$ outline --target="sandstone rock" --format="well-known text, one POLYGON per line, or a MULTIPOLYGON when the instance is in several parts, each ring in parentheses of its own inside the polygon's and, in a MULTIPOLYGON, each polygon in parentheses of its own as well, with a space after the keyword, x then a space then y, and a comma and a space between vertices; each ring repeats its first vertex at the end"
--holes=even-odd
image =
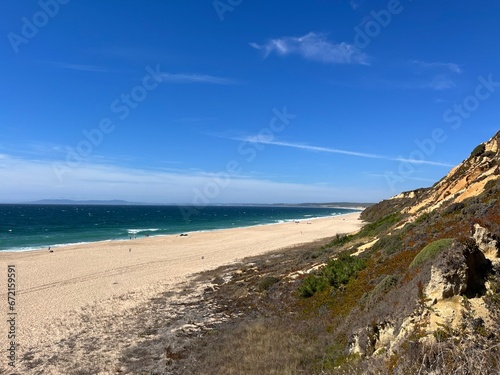
POLYGON ((425 294, 434 304, 439 300, 451 297, 455 295, 463 294, 467 291, 468 279, 467 265, 466 260, 463 254, 464 249, 461 245, 454 244, 450 249, 445 251, 437 262, 431 267, 431 278, 425 290, 425 294))
POLYGON ((500 244, 497 238, 493 235, 485 228, 478 224, 474 224, 474 233, 473 238, 479 248, 490 261, 495 262, 500 261, 500 244))

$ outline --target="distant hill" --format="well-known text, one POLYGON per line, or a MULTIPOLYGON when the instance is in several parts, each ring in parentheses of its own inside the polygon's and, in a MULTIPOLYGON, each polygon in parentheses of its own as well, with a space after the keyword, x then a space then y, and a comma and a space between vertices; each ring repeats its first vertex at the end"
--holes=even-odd
POLYGON ((57 199, 45 199, 32 202, 27 202, 27 204, 40 204, 61 205, 144 205, 144 203, 129 202, 122 200, 79 200, 57 199))
MULTIPOLYGON (((58 199, 44 199, 31 202, 26 202, 23 204, 60 205, 161 205, 175 205, 172 204, 133 202, 122 200, 80 200, 58 199)), ((286 206, 295 207, 299 206, 310 207, 356 208, 365 208, 374 205, 374 203, 337 202, 339 203, 310 203, 288 204, 283 203, 273 204, 239 204, 235 203, 229 204, 224 204, 221 206, 281 206, 288 207, 286 206)), ((189 203, 184 205, 189 206, 189 203)))

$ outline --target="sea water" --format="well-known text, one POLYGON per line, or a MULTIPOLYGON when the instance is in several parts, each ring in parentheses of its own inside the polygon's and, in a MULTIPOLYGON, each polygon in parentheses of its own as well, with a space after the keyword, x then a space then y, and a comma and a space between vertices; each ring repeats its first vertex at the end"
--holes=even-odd
POLYGON ((199 209, 192 207, 168 206, 122 205, 19 205, 8 204, 0 206, 0 250, 18 251, 52 247, 62 245, 108 240, 123 240, 142 237, 175 234, 197 231, 206 231, 230 228, 243 227, 332 216, 356 212, 352 209, 314 207, 266 206, 212 206, 199 209))

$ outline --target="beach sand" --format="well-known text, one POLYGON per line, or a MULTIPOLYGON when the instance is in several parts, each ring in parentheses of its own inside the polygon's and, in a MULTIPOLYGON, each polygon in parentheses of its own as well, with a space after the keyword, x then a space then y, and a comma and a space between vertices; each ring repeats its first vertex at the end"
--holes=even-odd
MULTIPOLYGON (((360 228, 359 212, 347 215, 303 221, 206 232, 194 232, 182 237, 178 235, 152 237, 122 241, 109 241, 62 247, 52 247, 53 253, 46 250, 23 252, 0 252, 0 262, 4 271, 8 265, 16 265, 16 340, 18 344, 18 364, 23 361, 22 357, 33 359, 35 349, 58 350, 54 343, 58 343, 60 347, 71 334, 73 327, 81 329, 83 312, 94 311, 89 316, 98 316, 100 321, 109 324, 109 342, 113 342, 113 332, 117 332, 111 325, 127 325, 118 318, 122 312, 133 309, 145 301, 186 281, 193 274, 237 261, 249 256, 254 256, 300 244, 334 236, 338 233, 352 233, 360 228), (106 320, 106 315, 114 318, 106 320)), ((6 287, 2 279, 1 301, 7 301, 6 287)), ((1 324, 0 336, 7 337, 7 324, 1 324)), ((2 303, 2 315, 7 317, 7 303, 2 303)), ((109 348, 108 358, 113 359, 113 348, 109 348)), ((0 358, 1 367, 5 365, 5 358, 0 358)), ((45 373, 58 373, 53 370, 45 373)))

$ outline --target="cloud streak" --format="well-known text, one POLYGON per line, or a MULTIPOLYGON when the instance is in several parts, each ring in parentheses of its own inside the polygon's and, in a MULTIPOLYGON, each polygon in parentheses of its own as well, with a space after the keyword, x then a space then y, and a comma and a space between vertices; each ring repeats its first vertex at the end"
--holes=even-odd
POLYGON ((181 84, 192 84, 192 83, 224 85, 234 85, 239 82, 229 78, 209 75, 199 74, 192 74, 176 73, 178 74, 170 73, 162 73, 161 76, 164 82, 176 83, 181 84))
POLYGON ((250 46, 263 52, 265 58, 274 53, 280 56, 298 55, 307 60, 329 64, 354 64, 369 65, 368 56, 358 48, 351 44, 343 42, 341 43, 336 43, 329 41, 325 35, 320 33, 311 32, 301 37, 292 37, 288 36, 269 40, 265 44, 250 43, 250 46))
POLYGON ((100 66, 81 64, 76 64, 60 62, 47 62, 50 64, 59 68, 70 70, 82 71, 87 72, 99 72, 97 73, 109 72, 110 70, 106 68, 100 66))
POLYGON ((243 138, 234 138, 234 140, 278 146, 298 149, 302 150, 327 153, 340 154, 371 159, 376 159, 400 162, 406 162, 414 164, 427 165, 442 167, 455 167, 452 164, 425 160, 410 159, 401 157, 394 157, 383 155, 346 150, 309 145, 269 140, 264 137, 254 136, 243 138))
POLYGON ((453 63, 431 62, 426 62, 418 60, 411 60, 410 63, 419 66, 423 68, 432 69, 443 69, 456 74, 460 74, 464 72, 463 71, 459 64, 453 63))
MULTIPOLYGON (((72 199, 81 200, 96 199, 103 200, 118 199, 150 203, 194 204, 195 190, 202 191, 207 186, 212 186, 220 177, 220 172, 192 171, 182 171, 172 172, 123 167, 111 164, 86 163, 74 168, 61 182, 54 172, 52 163, 48 161, 16 158, 2 153, 0 160, 0 174, 4 178, 0 188, 0 197, 3 197, 5 203, 14 203, 32 201, 40 199, 72 199)), ((341 189, 330 186, 289 182, 281 182, 235 174, 230 176, 229 185, 220 188, 220 193, 210 199, 210 204, 223 203, 254 203, 301 202, 310 201, 312 196, 317 202, 336 200, 354 200, 357 195, 376 194, 372 191, 355 193, 353 189, 341 189)), ((373 196, 374 201, 382 196, 381 192, 376 192, 377 196, 373 196)))

